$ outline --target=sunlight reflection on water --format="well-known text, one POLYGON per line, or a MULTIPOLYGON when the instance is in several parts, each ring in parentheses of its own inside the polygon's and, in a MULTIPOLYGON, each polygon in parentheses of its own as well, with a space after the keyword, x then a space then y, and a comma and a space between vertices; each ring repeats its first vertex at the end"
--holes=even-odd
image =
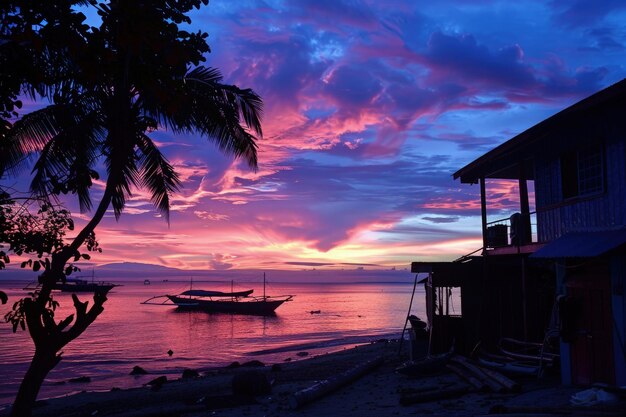
MULTIPOLYGON (((305 344, 319 345, 319 349, 307 349, 310 353, 338 350, 345 344, 365 343, 383 337, 398 337, 403 327, 411 295, 412 283, 312 284, 274 283, 267 289, 270 295, 294 294, 296 299, 279 307, 276 316, 266 317, 178 311, 171 306, 141 305, 141 301, 156 295, 177 293, 189 288, 188 281, 172 279, 145 285, 141 282, 127 282, 110 293, 104 312, 84 334, 65 348, 62 362, 50 373, 39 398, 62 395, 77 389, 107 390, 114 386, 121 387, 137 386, 147 381, 127 375, 134 365, 139 365, 152 372, 177 377, 184 368, 205 369, 225 365, 234 361, 257 359, 270 363, 281 362, 289 357, 297 358, 296 352, 280 351, 284 347, 305 344), (80 376, 90 376, 93 382, 81 385, 59 383, 80 376), (252 357, 249 353, 273 349, 279 351, 252 357), (166 352, 171 349, 175 353, 170 357, 166 352), (320 309, 319 315, 309 313, 320 309)), ((2 362, 0 369, 0 405, 11 401, 33 353, 33 346, 26 332, 11 333, 10 324, 0 324, 0 355, 2 362)), ((58 293, 55 298, 62 304, 55 317, 62 318, 73 311, 70 294, 58 293)), ((23 283, 13 283, 8 291, 11 298, 9 304, 0 307, 0 313, 4 315, 15 300, 24 295, 23 283)), ((425 318, 423 288, 419 285, 411 312, 425 318)), ((193 287, 229 291, 231 283, 198 282, 193 287)), ((238 283, 235 290, 254 289, 256 294, 262 294, 262 283, 238 283)), ((81 295, 81 300, 88 300, 88 295, 81 295)))

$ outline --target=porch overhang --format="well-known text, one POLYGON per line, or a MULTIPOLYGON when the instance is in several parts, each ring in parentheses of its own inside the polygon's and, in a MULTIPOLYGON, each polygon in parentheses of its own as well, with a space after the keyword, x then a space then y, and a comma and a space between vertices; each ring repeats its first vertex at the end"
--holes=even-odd
MULTIPOLYGON (((558 131, 579 132, 585 129, 584 120, 592 114, 601 115, 609 110, 618 111, 625 106, 626 80, 625 79, 586 98, 546 119, 498 146, 470 163, 453 174, 454 179, 460 179, 461 183, 477 184, 481 178, 502 179, 510 180, 523 178, 534 181, 534 166, 533 162, 535 155, 545 153, 550 147, 545 145, 556 141, 553 133, 558 131)), ((566 143, 561 144, 570 147, 578 136, 583 140, 588 140, 586 135, 562 135, 566 143)))
POLYGON ((606 254, 611 251, 626 246, 626 228, 621 229, 600 231, 578 232, 572 232, 564 235, 551 242, 531 255, 530 258, 590 258, 600 256, 606 254))
POLYGON ((483 271, 482 266, 482 257, 476 257, 467 262, 413 262, 411 265, 411 272, 416 273, 429 273, 431 277, 430 283, 435 287, 460 287, 464 279, 471 279, 481 275, 483 271))

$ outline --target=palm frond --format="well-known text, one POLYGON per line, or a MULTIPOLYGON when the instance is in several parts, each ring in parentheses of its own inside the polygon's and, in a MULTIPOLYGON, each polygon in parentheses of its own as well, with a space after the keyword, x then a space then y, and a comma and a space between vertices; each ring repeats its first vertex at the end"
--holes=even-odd
POLYGON ((195 80, 211 84, 218 84, 222 82, 223 78, 219 69, 210 67, 198 66, 187 73, 184 80, 195 80))
POLYGON ((223 96, 230 105, 237 110, 238 115, 242 116, 246 126, 254 131, 260 137, 262 137, 261 121, 263 110, 263 102, 259 95, 250 89, 241 89, 236 86, 221 84, 222 77, 219 70, 212 68, 196 67, 185 76, 184 83, 197 92, 218 98, 223 96))
POLYGON ((163 112, 158 115, 160 123, 168 125, 173 131, 181 132, 198 132, 216 143, 221 151, 243 158, 255 170, 257 166, 257 138, 262 136, 261 122, 262 110, 262 99, 250 89, 243 90, 231 85, 224 85, 220 83, 222 77, 218 70, 210 68, 198 67, 188 73, 181 83, 173 87, 184 101, 177 107, 178 111, 170 113, 163 112), (250 129, 257 135, 251 134, 250 129))
POLYGON ((141 153, 141 157, 139 161, 140 172, 142 183, 151 193, 151 201, 164 216, 169 225, 170 195, 180 188, 181 182, 173 167, 167 160, 149 137, 142 133, 137 136, 138 149, 141 153))
MULTIPOLYGON (((85 103, 80 102, 73 105, 62 106, 62 112, 55 111, 52 117, 48 118, 45 123, 55 123, 49 134, 56 133, 47 139, 42 148, 33 169, 34 176, 31 182, 31 190, 36 194, 44 198, 51 194, 71 192, 77 195, 81 211, 88 211, 91 207, 89 192, 91 186, 92 168, 98 156, 98 152, 105 133, 98 113, 94 111, 85 103)), ((26 124, 33 122, 38 123, 39 119, 24 118, 24 132, 36 130, 38 128, 26 124)))
POLYGON ((3 155, 0 159, 0 172, 6 172, 12 175, 18 175, 25 164, 34 153, 41 151, 49 140, 58 134, 58 123, 57 118, 64 111, 64 106, 51 105, 26 115, 21 119, 17 121, 8 129, 8 126, 4 126, 5 131, 0 146, 3 155))
POLYGON ((0 119, 0 178, 7 174, 13 176, 17 176, 19 172, 19 168, 26 156, 23 153, 21 147, 15 139, 8 136, 12 125, 10 122, 0 119))
POLYGON ((113 207, 115 217, 117 221, 122 213, 128 198, 132 197, 131 186, 137 186, 140 182, 140 177, 137 169, 135 153, 131 151, 126 153, 122 150, 121 152, 114 151, 107 160, 109 164, 108 170, 109 170, 107 182, 111 183, 113 190, 111 203, 113 207))
POLYGON ((234 102, 234 104, 239 110, 244 119, 246 126, 254 131, 258 137, 262 137, 262 131, 261 120, 263 112, 263 103, 261 97, 252 90, 250 89, 246 89, 242 90, 235 86, 223 86, 230 102, 234 102))

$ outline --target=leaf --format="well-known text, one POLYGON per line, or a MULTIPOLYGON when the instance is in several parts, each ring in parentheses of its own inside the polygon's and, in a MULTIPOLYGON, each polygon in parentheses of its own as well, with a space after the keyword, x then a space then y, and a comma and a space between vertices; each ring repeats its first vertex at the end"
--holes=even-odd
POLYGON ((83 259, 88 260, 90 260, 91 259, 89 254, 83 254, 81 255, 83 259))
POLYGON ((33 268, 31 269, 36 272, 40 270, 41 266, 41 265, 39 261, 35 261, 34 265, 33 263, 33 268))
POLYGON ((2 304, 6 304, 8 300, 8 297, 4 292, 0 291, 0 301, 2 304))

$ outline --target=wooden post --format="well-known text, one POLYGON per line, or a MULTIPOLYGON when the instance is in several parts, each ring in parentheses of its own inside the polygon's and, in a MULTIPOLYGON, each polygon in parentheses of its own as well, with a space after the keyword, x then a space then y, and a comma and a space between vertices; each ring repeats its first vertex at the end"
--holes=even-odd
POLYGON ((530 211, 525 166, 523 160, 519 165, 519 181, 518 179, 519 186, 520 210, 522 222, 521 227, 522 228, 521 233, 520 245, 523 245, 532 242, 532 234, 530 216, 530 211))
MULTIPOLYGON (((407 327, 407 324, 409 320, 409 317, 411 313, 412 305, 414 297, 419 274, 417 272, 414 280, 414 284, 412 293, 407 314, 401 336, 399 344, 398 355, 400 355, 401 354, 404 337, 405 332, 407 327)), ((412 360, 412 350, 411 352, 410 356, 412 360)), ((410 350, 411 348, 411 351, 413 347, 411 343, 410 350)))
POLYGON ((483 250, 485 250, 487 246, 487 222, 486 199, 486 193, 485 178, 481 176, 480 181, 481 207, 482 230, 483 242, 483 250))
MULTIPOLYGON (((524 245, 532 242, 532 234, 527 183, 524 160, 519 163, 519 190, 520 202, 521 220, 520 231, 521 235, 519 241, 519 245, 524 245)), ((524 340, 528 341, 527 310, 526 277, 526 266, 525 259, 522 254, 521 263, 521 272, 522 306, 524 340)))

